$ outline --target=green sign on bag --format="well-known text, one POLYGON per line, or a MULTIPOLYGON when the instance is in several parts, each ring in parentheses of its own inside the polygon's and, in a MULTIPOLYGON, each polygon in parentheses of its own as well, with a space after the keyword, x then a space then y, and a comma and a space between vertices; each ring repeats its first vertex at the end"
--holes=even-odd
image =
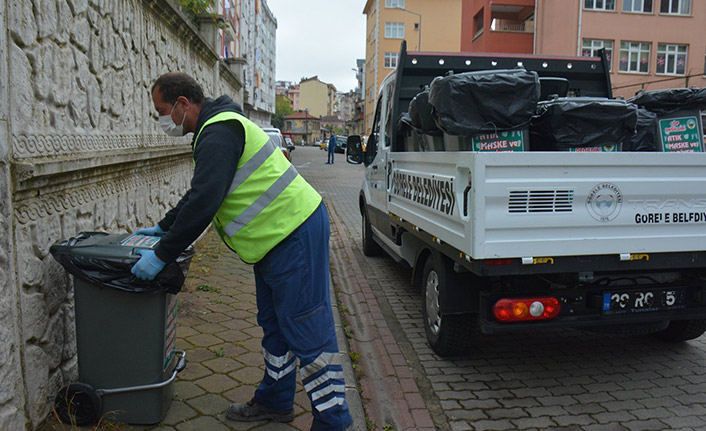
POLYGON ((524 145, 523 132, 520 130, 515 130, 513 131, 506 131, 473 136, 472 141, 474 151, 487 152, 505 152, 524 151, 524 145))
POLYGON ((697 117, 683 117, 681 118, 675 118, 659 120, 659 129, 663 152, 703 152, 697 117))

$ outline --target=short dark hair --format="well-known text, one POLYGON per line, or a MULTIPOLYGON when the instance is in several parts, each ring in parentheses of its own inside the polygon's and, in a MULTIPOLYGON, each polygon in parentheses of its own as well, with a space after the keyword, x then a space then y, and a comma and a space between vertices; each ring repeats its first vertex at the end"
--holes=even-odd
POLYGON ((201 87, 196 80, 187 74, 182 72, 169 72, 160 76, 152 86, 151 92, 158 88, 161 95, 165 102, 174 104, 179 96, 185 96, 191 103, 200 104, 204 101, 204 95, 201 87))

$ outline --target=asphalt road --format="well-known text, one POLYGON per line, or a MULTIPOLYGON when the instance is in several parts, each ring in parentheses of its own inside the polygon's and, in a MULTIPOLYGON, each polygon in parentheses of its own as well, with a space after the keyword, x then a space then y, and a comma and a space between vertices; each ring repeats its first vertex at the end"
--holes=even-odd
POLYGON ((343 155, 336 154, 335 165, 326 165, 326 152, 314 147, 298 147, 293 153, 293 164, 321 193, 344 227, 352 244, 354 258, 374 292, 380 309, 405 357, 436 428, 442 430, 573 430, 580 431, 706 430, 706 337, 679 344, 667 344, 646 336, 623 336, 599 334, 576 330, 555 330, 483 337, 469 356, 441 359, 427 345, 421 318, 421 292, 410 284, 411 272, 400 267, 389 257, 368 258, 361 254, 361 220, 356 204, 364 170, 362 166, 347 164, 343 155))

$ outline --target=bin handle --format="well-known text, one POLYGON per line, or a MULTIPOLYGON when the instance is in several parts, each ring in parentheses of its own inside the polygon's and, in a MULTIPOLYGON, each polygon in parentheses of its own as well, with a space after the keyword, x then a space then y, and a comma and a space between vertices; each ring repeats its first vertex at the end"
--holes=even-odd
POLYGON ((185 360, 186 352, 184 351, 176 351, 177 354, 180 354, 180 357, 175 368, 175 373, 179 373, 185 369, 186 365, 186 358, 185 360))
POLYGON ((168 385, 174 381, 178 373, 180 373, 186 366, 186 352, 182 350, 178 350, 174 352, 180 357, 170 378, 162 382, 152 384, 126 387, 109 389, 95 389, 96 394, 100 396, 128 392, 155 389, 163 387, 168 385))

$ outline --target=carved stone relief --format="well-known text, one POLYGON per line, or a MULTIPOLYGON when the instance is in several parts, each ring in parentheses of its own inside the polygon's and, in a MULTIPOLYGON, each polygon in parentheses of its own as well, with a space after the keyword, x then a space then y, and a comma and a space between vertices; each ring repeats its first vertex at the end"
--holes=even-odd
POLYGON ((8 31, 0 34, 0 45, 9 49, 0 53, 0 102, 13 108, 8 112, 0 112, 0 287, 0 310, 19 310, 20 316, 10 313, 0 314, 0 378, 5 383, 0 391, 0 429, 25 429, 25 416, 33 429, 45 420, 51 407, 47 400, 53 398, 60 387, 77 379, 77 365, 72 280, 50 255, 49 246, 84 231, 128 232, 157 222, 170 207, 176 204, 188 187, 193 167, 189 138, 175 139, 164 135, 159 128, 149 92, 153 81, 163 73, 179 69, 193 75, 205 89, 220 89, 237 95, 240 81, 227 72, 225 81, 216 71, 221 66, 217 55, 168 0, 31 0, 16 2, 0 0, 0 22, 7 23, 8 31))

